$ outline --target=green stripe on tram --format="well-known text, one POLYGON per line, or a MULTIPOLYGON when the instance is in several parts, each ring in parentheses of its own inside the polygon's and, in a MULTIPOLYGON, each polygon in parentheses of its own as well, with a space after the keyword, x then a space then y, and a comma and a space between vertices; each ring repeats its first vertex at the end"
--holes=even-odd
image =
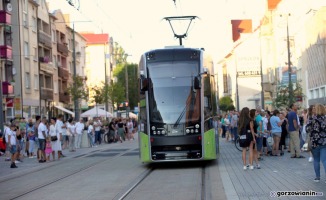
POLYGON ((151 162, 149 148, 148 144, 149 146, 149 139, 148 135, 142 132, 139 132, 140 146, 140 154, 141 152, 140 157, 141 161, 145 163, 150 162, 151 162))
POLYGON ((210 129, 210 130, 204 133, 204 158, 205 160, 209 160, 216 159, 217 158, 216 151, 216 144, 215 135, 215 131, 214 129, 210 129))

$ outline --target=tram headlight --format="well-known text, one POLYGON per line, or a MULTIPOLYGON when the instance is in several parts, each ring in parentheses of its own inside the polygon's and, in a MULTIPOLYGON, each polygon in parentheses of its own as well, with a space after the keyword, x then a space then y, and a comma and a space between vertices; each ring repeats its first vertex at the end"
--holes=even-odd
POLYGON ((186 132, 187 134, 191 132, 190 131, 189 129, 186 129, 186 132))
POLYGON ((153 131, 153 134, 156 135, 156 131, 153 131))
POLYGON ((157 131, 157 134, 160 135, 161 133, 161 131, 157 131))
POLYGON ((201 126, 198 124, 196 124, 195 127, 197 129, 201 126))
POLYGON ((194 133, 194 129, 191 129, 191 133, 194 133))
POLYGON ((199 132, 198 129, 195 129, 195 133, 198 133, 199 132))
POLYGON ((153 125, 151 129, 154 131, 156 129, 155 125, 154 127, 153 125))
POLYGON ((162 130, 161 134, 165 135, 166 131, 165 133, 165 130, 162 130))

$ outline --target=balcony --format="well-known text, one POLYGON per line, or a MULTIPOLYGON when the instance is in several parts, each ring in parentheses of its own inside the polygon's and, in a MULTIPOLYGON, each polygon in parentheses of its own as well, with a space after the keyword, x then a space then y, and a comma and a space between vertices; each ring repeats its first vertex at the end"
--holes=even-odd
POLYGON ((63 55, 68 56, 68 48, 66 44, 57 43, 57 51, 61 52, 63 55))
POLYGON ((5 11, 6 10, 1 10, 0 13, 0 23, 5 24, 11 24, 11 14, 5 11))
POLYGON ((41 99, 48 100, 53 100, 53 95, 54 97, 53 93, 53 89, 47 88, 41 88, 41 99))
POLYGON ((70 101, 70 97, 67 93, 61 92, 59 94, 59 101, 65 103, 67 103, 67 105, 70 101))
POLYGON ((43 45, 50 48, 52 48, 51 36, 44 32, 40 31, 39 32, 39 43, 45 44, 43 45))
POLYGON ((5 81, 6 82, 2 82, 2 89, 3 95, 12 95, 14 93, 14 89, 13 84, 12 86, 9 82, 5 81))
POLYGON ((68 70, 65 69, 61 67, 58 67, 58 76, 62 78, 63 79, 68 80, 69 78, 69 74, 68 70))
POLYGON ((1 46, 0 47, 0 58, 5 59, 10 59, 11 61, 12 57, 12 47, 7 45, 3 45, 1 46))
MULTIPOLYGON (((53 74, 54 72, 54 68, 52 67, 52 63, 48 62, 49 61, 45 62, 44 61, 43 59, 43 63, 40 58, 40 70, 46 72, 50 74, 53 74)), ((39 57, 42 58, 44 57, 39 57)), ((45 56, 44 58, 46 58, 45 56)))

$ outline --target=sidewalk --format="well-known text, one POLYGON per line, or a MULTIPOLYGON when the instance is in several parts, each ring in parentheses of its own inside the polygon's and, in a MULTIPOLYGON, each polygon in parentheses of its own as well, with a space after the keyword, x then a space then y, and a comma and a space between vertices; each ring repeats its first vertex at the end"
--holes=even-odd
MULTIPOLYGON (((282 196, 281 199, 325 199, 326 193, 326 177, 323 166, 321 166, 321 180, 318 184, 313 181, 315 177, 313 163, 308 163, 309 154, 305 152, 301 154, 307 158, 302 159, 290 158, 290 153, 285 152, 284 156, 279 157, 269 156, 263 156, 264 161, 260 161, 261 169, 248 170, 243 170, 242 153, 237 150, 233 142, 226 142, 224 138, 220 138, 220 157, 218 163, 221 177, 227 198, 231 200, 241 199, 276 199, 277 191, 310 191, 323 192, 323 196, 296 196, 294 197, 282 196)), ((249 154, 247 151, 247 161, 249 154)))

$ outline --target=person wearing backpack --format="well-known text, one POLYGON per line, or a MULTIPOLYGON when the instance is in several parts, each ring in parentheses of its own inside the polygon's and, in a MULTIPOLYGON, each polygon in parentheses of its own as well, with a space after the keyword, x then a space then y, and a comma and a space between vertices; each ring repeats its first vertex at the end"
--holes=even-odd
POLYGON ((248 146, 249 148, 249 159, 250 169, 253 169, 253 145, 255 144, 254 129, 254 123, 252 119, 250 118, 249 113, 249 109, 248 107, 244 107, 241 111, 239 119, 238 134, 239 132, 239 142, 242 149, 242 150, 243 169, 247 171, 248 166, 246 163, 246 153, 248 146))

